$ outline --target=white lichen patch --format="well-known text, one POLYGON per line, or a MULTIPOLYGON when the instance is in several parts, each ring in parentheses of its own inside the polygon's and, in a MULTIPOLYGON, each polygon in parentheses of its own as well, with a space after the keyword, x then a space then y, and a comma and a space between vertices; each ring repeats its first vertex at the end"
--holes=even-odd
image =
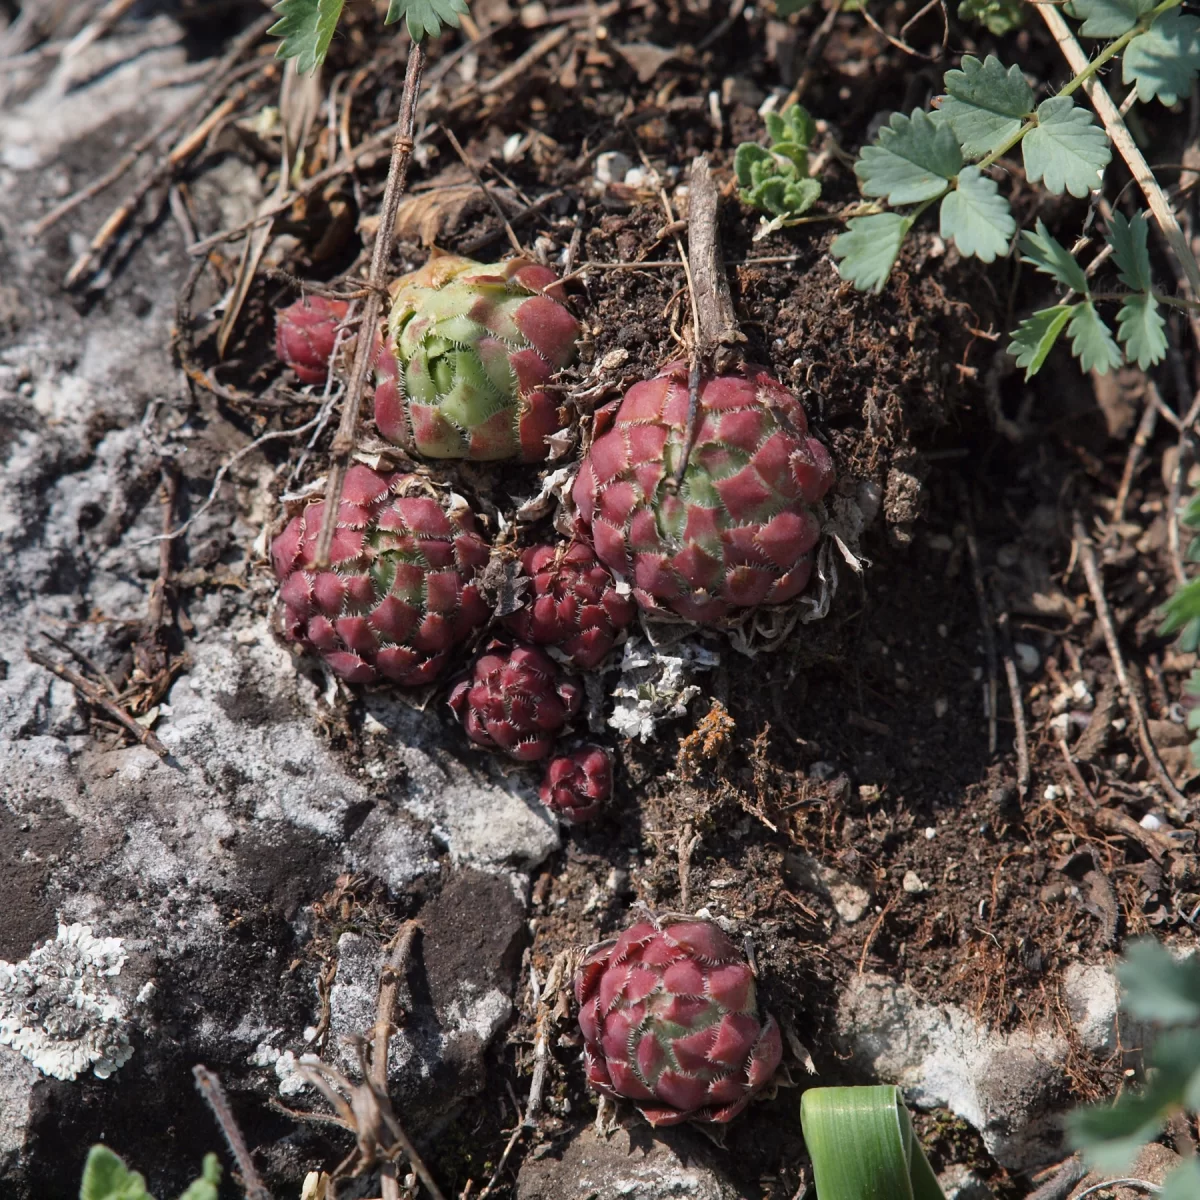
POLYGON ((90 1067, 96 1076, 104 1080, 126 1062, 133 1052, 126 1035, 123 1006, 104 981, 119 974, 127 956, 120 938, 95 938, 89 925, 60 925, 55 939, 38 945, 26 960, 13 964, 0 960, 0 1043, 18 1051, 45 1074, 62 1080, 72 1080, 90 1067))

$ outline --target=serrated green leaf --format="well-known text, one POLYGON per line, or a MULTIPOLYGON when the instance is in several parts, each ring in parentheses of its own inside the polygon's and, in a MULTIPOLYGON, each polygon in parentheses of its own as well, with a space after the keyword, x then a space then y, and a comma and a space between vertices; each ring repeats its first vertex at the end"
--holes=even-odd
POLYGON ((268 33, 281 39, 275 56, 283 59, 292 58, 297 59, 297 71, 302 74, 315 70, 324 62, 343 8, 344 0, 281 0, 272 8, 281 18, 269 28, 268 33))
POLYGON ((105 1146, 98 1144, 91 1147, 86 1160, 80 1187, 80 1200, 154 1200, 153 1196, 146 1190, 145 1179, 140 1173, 130 1170, 116 1154, 105 1146))
POLYGON ((1076 260, 1050 233, 1043 221, 1039 217, 1034 232, 1023 231, 1020 240, 1021 256, 1032 263, 1037 270, 1050 276, 1063 285, 1084 296, 1089 294, 1086 276, 1076 260))
POLYGON ((1147 247, 1148 225, 1144 213, 1136 212, 1131 222, 1118 210, 1114 210, 1109 225, 1108 240, 1113 249, 1113 256, 1122 282, 1133 291, 1148 291, 1152 287, 1150 261, 1147 247))
POLYGON ((940 231, 943 238, 953 239, 960 253, 991 264, 998 255, 1004 255, 1016 227, 1008 202, 999 192, 997 184, 974 166, 962 168, 957 178, 957 187, 946 196, 940 205, 940 231))
POLYGON ((1159 610, 1160 615, 1164 618, 1159 629, 1160 635, 1168 636, 1180 630, 1191 621, 1200 619, 1200 578, 1192 580, 1178 589, 1159 610))
POLYGON ((1123 53, 1122 81, 1135 85, 1139 101, 1145 103, 1157 96, 1164 105, 1171 105, 1188 96, 1200 65, 1200 19, 1172 9, 1156 18, 1150 29, 1134 38, 1123 53))
POLYGON ((1083 198, 1100 186, 1102 172, 1112 158, 1110 143, 1104 131, 1094 123, 1090 112, 1076 106, 1070 96, 1051 98, 1041 103, 1036 110, 1038 125, 1025 136, 1022 145, 1026 173, 1031 182, 1043 181, 1049 191, 1057 195, 1066 191, 1078 198, 1083 198))
POLYGON ((790 142, 805 148, 811 143, 816 133, 815 123, 806 109, 797 103, 792 103, 780 114, 769 112, 763 117, 768 135, 773 143, 790 142))
POLYGON ((1177 959, 1162 945, 1153 939, 1141 939, 1130 943, 1116 972, 1122 989, 1121 1005, 1137 1019, 1168 1024, 1200 1022, 1200 959, 1195 956, 1177 959))
POLYGON ((1095 370, 1102 374, 1112 371, 1122 363, 1122 355, 1109 328, 1089 300, 1075 307, 1067 328, 1071 341, 1072 354, 1078 359, 1085 372, 1095 370))
POLYGON ((847 231, 834 239, 830 251, 837 261, 840 277, 850 281, 861 291, 881 292, 898 257, 904 238, 911 227, 911 219, 895 213, 885 213, 853 218, 847 222, 847 231))
POLYGON ((962 154, 954 133, 947 123, 917 109, 908 117, 898 113, 893 115, 888 125, 880 130, 878 143, 863 148, 854 168, 864 195, 872 197, 886 197, 891 206, 917 203, 937 197, 945 190, 948 182, 962 167, 962 154))
POLYGON ((1015 357, 1017 366, 1025 368, 1025 382, 1029 381, 1041 368, 1071 315, 1073 305, 1057 305, 1037 312, 1019 324, 1006 351, 1015 357))
POLYGON ((1099 38, 1116 38, 1133 28, 1139 18, 1156 6, 1157 0, 1071 0, 1066 9, 1068 15, 1084 22, 1079 31, 1083 36, 1099 38))
POLYGON ((1142 1093, 1125 1092, 1114 1104, 1080 1109, 1068 1114, 1067 1130, 1070 1143, 1084 1154, 1089 1164, 1100 1170, 1123 1171, 1133 1159, 1141 1146, 1157 1136, 1165 1121, 1165 1114, 1157 1096, 1148 1089, 1142 1093))
POLYGON ((1200 1195, 1200 1164, 1193 1158, 1183 1162, 1172 1171, 1164 1180, 1157 1200, 1196 1200, 1200 1195))
POLYGON ((409 33, 414 42, 422 42, 426 37, 438 37, 443 25, 458 28, 461 23, 461 16, 468 11, 466 0, 389 0, 389 6, 384 24, 391 24, 405 18, 409 33))
POLYGON ((1160 312, 1157 301, 1148 292, 1131 296, 1125 301, 1118 313, 1118 339, 1124 348, 1126 357, 1145 370, 1164 359, 1167 351, 1166 323, 1160 312))
POLYGON ((985 156, 1018 130, 1034 108, 1034 95, 1017 65, 1005 69, 998 59, 989 55, 982 63, 969 54, 962 58, 961 69, 948 71, 943 78, 948 95, 942 99, 940 109, 962 146, 962 154, 969 159, 985 156))
POLYGON ((1028 10, 1024 0, 961 0, 956 13, 960 20, 981 24, 994 36, 1002 37, 1023 25, 1028 10))

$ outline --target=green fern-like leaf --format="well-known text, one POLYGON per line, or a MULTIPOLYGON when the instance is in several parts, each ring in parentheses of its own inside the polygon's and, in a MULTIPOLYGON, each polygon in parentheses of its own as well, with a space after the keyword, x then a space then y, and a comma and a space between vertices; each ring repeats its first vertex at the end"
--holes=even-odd
POLYGON ((1109 226, 1108 239, 1113 249, 1113 258, 1117 265, 1121 281, 1133 291, 1149 291, 1152 285, 1150 259, 1147 245, 1148 225, 1144 214, 1138 211, 1130 221, 1118 210, 1114 210, 1109 226))
POLYGON ((272 9, 281 17, 267 32, 281 39, 275 55, 282 59, 293 58, 297 59, 297 70, 303 74, 314 70, 324 62, 343 8, 344 0, 281 0, 272 9))
POLYGON ((841 277, 852 282, 859 291, 881 292, 898 257, 904 239, 912 224, 912 220, 895 213, 884 213, 853 218, 848 221, 846 231, 833 240, 830 252, 838 262, 838 270, 841 277))
POLYGON ((1016 365, 1025 369, 1025 382, 1029 381, 1041 368, 1072 314, 1073 305, 1057 305, 1036 312, 1018 325, 1007 348, 1008 353, 1016 358, 1016 365))
POLYGON ((1005 254, 1016 227, 1008 202, 999 192, 997 184, 974 166, 962 168, 957 177, 957 187, 943 199, 940 209, 940 231, 943 238, 953 239, 960 253, 991 264, 998 255, 1005 254))
POLYGON ((1124 348, 1127 358, 1136 362, 1140 369, 1145 370, 1166 358, 1168 343, 1166 333, 1166 323, 1153 296, 1148 293, 1131 295, 1123 304, 1118 314, 1118 339, 1124 348))
POLYGON ((1156 18, 1150 29, 1134 38, 1123 53, 1122 74, 1124 83, 1135 85, 1139 101, 1144 103, 1156 97, 1165 105, 1172 105, 1189 94, 1200 66, 1200 21, 1197 17, 1171 10, 1156 18))
POLYGON ((1122 355, 1110 329, 1089 300, 1075 306, 1066 330, 1071 339, 1072 354, 1079 360, 1084 370, 1106 374, 1122 364, 1122 355))
POLYGON ((1071 97, 1051 97, 1042 102, 1036 110, 1038 125, 1024 137, 1022 148, 1027 177, 1033 182, 1041 181, 1056 196, 1066 191, 1078 198, 1083 198, 1100 186, 1102 172, 1111 160, 1112 153, 1107 135, 1093 120, 1091 112, 1075 105, 1071 97))
POLYGON ((963 164, 962 152, 952 129, 939 113, 933 117, 918 108, 909 116, 897 113, 880 132, 877 144, 864 147, 854 168, 864 195, 871 197, 886 197, 890 205, 914 204, 932 199, 943 193, 963 164))
POLYGON ((1086 276, 1076 260, 1050 233, 1043 221, 1039 217, 1034 232, 1023 231, 1020 240, 1021 255, 1033 264, 1037 270, 1054 278, 1057 282, 1086 297, 1089 293, 1086 276))
POLYGON ((1155 7, 1157 0, 1071 0, 1066 9, 1069 15, 1084 22, 1079 31, 1084 37, 1103 38, 1116 38, 1133 28, 1139 19, 1155 7))
POLYGON ((947 72, 943 79, 948 94, 941 101, 940 110, 961 143, 963 155, 969 159, 985 156, 1018 131, 1034 107, 1034 95, 1017 65, 1005 69, 998 59, 990 55, 982 62, 970 55, 964 55, 960 69, 947 72))
POLYGON ((458 28, 461 23, 461 16, 468 11, 466 0, 390 0, 384 24, 392 24, 404 17, 411 37, 416 43, 439 35, 443 25, 458 28))

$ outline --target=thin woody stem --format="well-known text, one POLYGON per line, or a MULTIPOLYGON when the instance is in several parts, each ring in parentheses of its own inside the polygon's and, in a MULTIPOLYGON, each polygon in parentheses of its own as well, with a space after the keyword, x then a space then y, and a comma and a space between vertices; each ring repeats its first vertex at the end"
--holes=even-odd
POLYGON ((354 448, 359 415, 367 378, 373 364, 374 334, 382 314, 397 211, 405 188, 414 141, 416 105, 426 54, 421 43, 414 41, 409 52, 398 121, 367 284, 369 293, 366 300, 339 426, 333 442, 326 492, 325 514, 316 548, 316 566, 323 568, 328 566, 344 482, 354 448))

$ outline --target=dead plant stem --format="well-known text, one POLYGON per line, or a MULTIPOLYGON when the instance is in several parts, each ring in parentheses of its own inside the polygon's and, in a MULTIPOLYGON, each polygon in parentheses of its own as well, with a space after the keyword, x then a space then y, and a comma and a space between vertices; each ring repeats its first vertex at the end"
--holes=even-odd
POLYGON ((323 523, 316 551, 316 564, 319 569, 328 565, 346 472, 354 449, 360 409, 368 375, 374 360, 374 333, 382 314, 397 211, 404 191, 414 142, 415 115, 425 57, 423 45, 414 41, 409 51, 399 116, 368 279, 370 293, 365 301, 352 370, 345 395, 339 428, 334 438, 327 486, 325 512, 332 517, 323 523))

